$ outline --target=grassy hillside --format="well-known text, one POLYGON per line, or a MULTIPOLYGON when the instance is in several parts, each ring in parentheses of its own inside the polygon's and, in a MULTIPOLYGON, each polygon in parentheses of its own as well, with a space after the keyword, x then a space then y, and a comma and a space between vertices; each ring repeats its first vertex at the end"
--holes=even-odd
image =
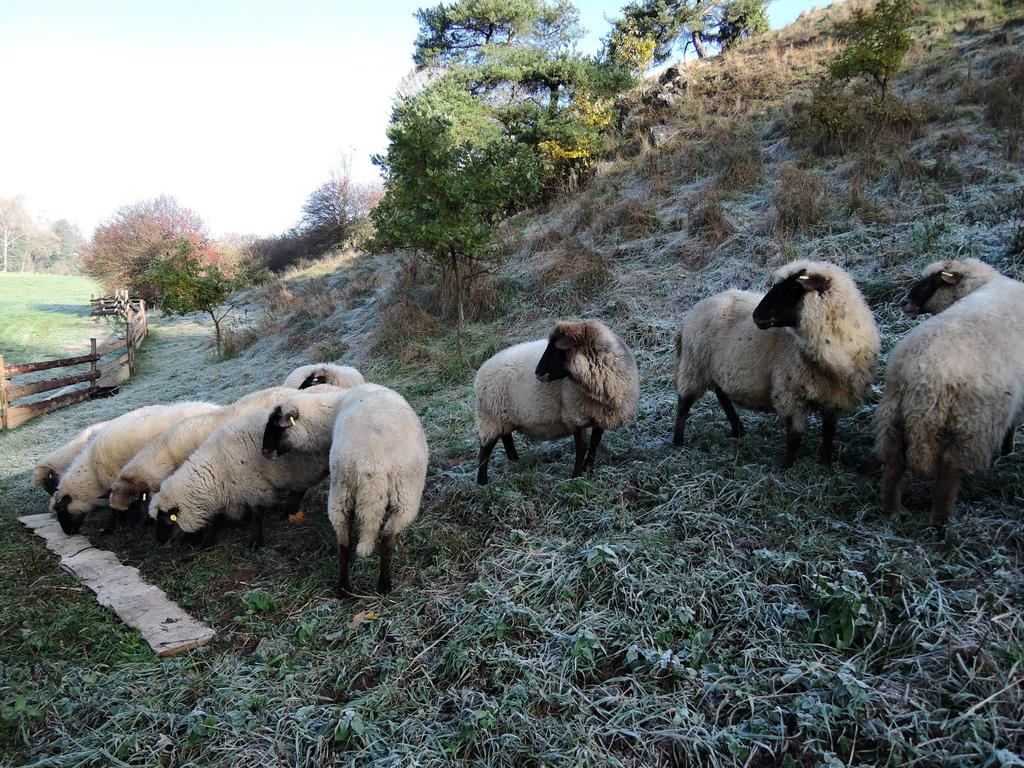
POLYGON ((89 338, 95 336, 101 339, 107 335, 103 325, 89 318, 89 299, 102 293, 96 283, 86 277, 9 273, 0 275, 0 352, 9 363, 34 361, 55 357, 70 351, 80 352, 87 351, 89 338))
MULTIPOLYGON (((815 428, 795 469, 778 470, 784 435, 773 415, 742 414, 749 434, 734 442, 712 397, 695 407, 686 448, 672 449, 671 338, 680 314, 698 298, 729 286, 762 288, 772 268, 799 255, 836 260, 854 273, 880 321, 886 351, 913 326, 895 302, 920 266, 942 256, 979 256, 1017 275, 1024 255, 1024 129, 1004 107, 1019 90, 1024 24, 1020 7, 984 1, 923 4, 912 50, 895 91, 915 109, 910 123, 827 155, 794 129, 825 56, 837 48, 828 31, 850 6, 832 6, 719 59, 682 67, 678 78, 645 86, 629 98, 621 152, 583 189, 512 221, 503 232, 508 264, 472 295, 467 362, 459 359, 442 307, 449 288, 424 266, 401 256, 346 255, 269 287, 256 297, 231 361, 209 362, 208 329, 191 320, 155 322, 138 377, 116 399, 80 405, 0 438, 0 658, 0 763, 289 765, 360 764, 841 766, 845 765, 1012 765, 1024 762, 1024 451, 967 480, 945 543, 926 537, 927 483, 910 483, 903 517, 877 520, 880 466, 871 453, 871 402, 839 423, 839 456, 831 473, 814 464, 815 428), (142 534, 103 541, 220 633, 211 648, 159 663, 12 522, 16 513, 44 510, 45 497, 29 485, 32 459, 90 421, 143 404, 184 396, 226 401, 308 359, 337 357, 402 392, 421 416, 430 441, 431 463, 422 513, 398 552, 393 595, 340 602, 331 597, 335 553, 321 487, 306 495, 306 522, 272 524, 265 549, 252 554, 230 529, 212 551, 158 550, 142 534), (471 381, 476 365, 506 343, 543 336, 556 316, 605 318, 635 349, 644 383, 639 418, 633 426, 607 435, 593 475, 571 481, 570 442, 522 447, 515 467, 496 450, 488 488, 476 487, 471 381)), ((354 584, 371 586, 376 562, 359 564, 354 584)))

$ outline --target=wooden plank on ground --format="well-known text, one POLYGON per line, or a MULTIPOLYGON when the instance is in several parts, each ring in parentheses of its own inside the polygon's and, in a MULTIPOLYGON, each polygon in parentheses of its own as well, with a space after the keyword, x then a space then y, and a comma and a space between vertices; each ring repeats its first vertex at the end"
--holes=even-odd
POLYGON ((159 657, 165 657, 206 645, 214 638, 215 632, 190 616, 157 587, 143 582, 136 568, 123 565, 113 553, 95 548, 85 536, 64 534, 56 518, 48 513, 18 517, 20 522, 44 539, 49 550, 60 557, 60 566, 96 593, 99 604, 113 610, 122 621, 139 632, 159 657))

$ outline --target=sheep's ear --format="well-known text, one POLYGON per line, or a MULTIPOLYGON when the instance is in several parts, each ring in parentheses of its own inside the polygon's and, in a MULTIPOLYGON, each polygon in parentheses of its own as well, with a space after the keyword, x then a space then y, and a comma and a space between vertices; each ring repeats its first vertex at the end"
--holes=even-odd
POLYGON ((575 336, 563 330, 557 330, 554 342, 556 348, 565 351, 574 349, 580 346, 580 340, 575 336))
POLYGON ((97 497, 99 499, 109 499, 111 495, 111 491, 109 488, 105 493, 97 497))
POLYGON ((815 291, 819 293, 823 292, 830 287, 830 279, 824 275, 816 274, 800 274, 797 279, 799 284, 807 291, 815 291))
POLYGON ((963 273, 949 271, 945 270, 941 270, 939 273, 940 279, 945 283, 949 285, 957 285, 963 278, 963 273))

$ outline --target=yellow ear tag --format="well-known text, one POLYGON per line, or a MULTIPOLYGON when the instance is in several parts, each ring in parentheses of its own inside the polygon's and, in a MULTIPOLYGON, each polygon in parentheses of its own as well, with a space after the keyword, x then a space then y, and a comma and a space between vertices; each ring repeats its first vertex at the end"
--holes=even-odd
POLYGON ((170 521, 173 522, 177 522, 177 515, 172 514, 171 516, 170 514, 170 521))
POLYGON ((949 272, 945 271, 941 271, 940 274, 944 277, 954 277, 954 273, 949 272))
POLYGON ((295 425, 295 420, 294 416, 289 416, 289 420, 292 427, 293 426, 295 425))
POLYGON ((143 492, 141 496, 141 501, 145 502, 147 499, 147 493, 143 492))
POLYGON ((810 280, 810 276, 806 275, 801 275, 797 277, 799 280, 803 280, 805 281, 810 280))

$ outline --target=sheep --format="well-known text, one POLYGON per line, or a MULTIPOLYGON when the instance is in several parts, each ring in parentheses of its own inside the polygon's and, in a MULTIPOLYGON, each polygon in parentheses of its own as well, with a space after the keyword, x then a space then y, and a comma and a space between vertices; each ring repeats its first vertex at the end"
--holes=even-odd
POLYGON ((352 367, 325 363, 302 366, 294 370, 286 377, 280 386, 296 389, 305 389, 318 384, 326 384, 346 388, 365 383, 365 379, 359 371, 352 367))
POLYGON ((783 468, 792 468, 805 430, 807 410, 814 408, 821 410, 823 439, 819 456, 821 463, 830 467, 838 415, 860 405, 873 378, 880 345, 879 333, 871 313, 852 278, 837 265, 800 259, 775 271, 773 287, 764 295, 738 290, 728 290, 697 303, 684 318, 676 338, 674 385, 679 399, 673 442, 678 446, 684 443, 685 424, 694 401, 712 387, 729 421, 733 438, 742 437, 744 430, 734 405, 753 410, 775 411, 784 422, 787 437, 783 468))
MULTIPOLYGON (((149 514, 155 521, 157 541, 164 544, 178 530, 189 534, 205 531, 207 542, 212 542, 225 516, 237 522, 251 513, 253 522, 252 548, 257 548, 263 545, 263 516, 265 508, 284 504, 294 506, 308 488, 323 480, 328 474, 329 441, 312 452, 295 452, 281 459, 271 460, 263 455, 262 442, 265 426, 275 407, 266 407, 234 417, 214 430, 200 447, 173 473, 161 482, 160 489, 151 499, 149 514)), ((302 392, 293 392, 286 402, 296 399, 332 408, 343 391, 338 388, 321 385, 302 392)))
POLYGON ((597 448, 604 432, 630 424, 637 414, 640 385, 636 361, 630 348, 604 324, 594 319, 577 322, 558 322, 548 338, 516 345, 499 352, 483 363, 475 376, 476 426, 480 445, 477 482, 485 486, 491 452, 500 438, 509 459, 518 460, 512 435, 518 431, 532 441, 550 441, 573 435, 575 450, 574 478, 593 468, 597 448), (586 430, 592 428, 588 449, 586 430))
POLYGON ((167 429, 180 421, 216 409, 214 404, 201 402, 186 402, 165 406, 152 406, 141 412, 131 412, 110 421, 90 441, 61 478, 50 505, 66 534, 76 534, 80 529, 85 515, 100 506, 121 469, 137 452, 167 429))
POLYGON ((380 562, 377 590, 384 595, 392 589, 392 558, 399 536, 417 516, 424 487, 428 460, 428 446, 419 418, 401 395, 380 385, 367 384, 351 388, 339 398, 335 408, 310 408, 308 401, 293 399, 279 405, 268 420, 264 434, 264 452, 279 456, 298 450, 307 452, 319 450, 325 443, 330 445, 330 486, 327 513, 337 535, 338 575, 336 589, 339 597, 353 596, 349 567, 353 556, 366 557, 372 554, 380 541, 380 562))
MULTIPOLYGON (((958 260, 949 259, 934 262, 925 267, 920 278, 909 288, 901 303, 901 310, 910 317, 915 318, 923 314, 938 314, 982 286, 997 278, 1008 279, 991 266, 976 259, 958 260)), ((1013 452, 1016 432, 1021 419, 1017 419, 1005 434, 1001 449, 1001 455, 1006 456, 1013 452)))
POLYGON ((72 441, 58 448, 38 460, 34 472, 34 483, 48 493, 51 497, 57 489, 61 475, 69 468, 77 456, 93 436, 109 422, 103 421, 91 425, 82 430, 72 441))
POLYGON ((1024 352, 1019 341, 1024 333, 1024 284, 997 274, 958 300, 934 302, 934 295, 915 304, 940 313, 919 325, 895 347, 888 363, 885 394, 875 414, 876 452, 884 463, 882 490, 884 513, 895 514, 901 507, 901 478, 908 466, 921 477, 933 478, 930 524, 941 538, 955 505, 963 472, 988 467, 996 452, 1012 450, 1013 431, 1024 413, 1024 352))
POLYGON ((176 470, 205 440, 217 427, 234 417, 263 407, 295 394, 295 388, 273 387, 248 394, 233 403, 187 419, 168 429, 139 452, 124 467, 111 487, 110 508, 120 513, 120 518, 124 523, 130 510, 135 508, 140 512, 162 481, 176 470))

